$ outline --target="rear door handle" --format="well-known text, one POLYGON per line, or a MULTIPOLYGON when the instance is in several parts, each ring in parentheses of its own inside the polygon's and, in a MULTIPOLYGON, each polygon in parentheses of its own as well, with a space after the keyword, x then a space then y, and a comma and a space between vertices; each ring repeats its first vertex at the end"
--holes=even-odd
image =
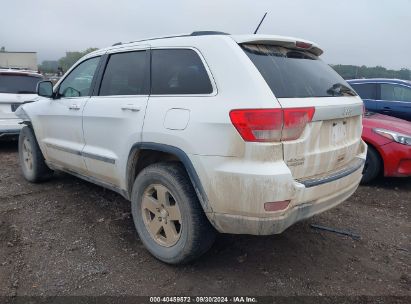
POLYGON ((72 110, 80 110, 80 106, 77 105, 77 104, 73 104, 69 106, 69 109, 72 110))
POLYGON ((125 111, 131 111, 136 112, 140 111, 140 107, 132 105, 126 105, 120 108, 125 111))

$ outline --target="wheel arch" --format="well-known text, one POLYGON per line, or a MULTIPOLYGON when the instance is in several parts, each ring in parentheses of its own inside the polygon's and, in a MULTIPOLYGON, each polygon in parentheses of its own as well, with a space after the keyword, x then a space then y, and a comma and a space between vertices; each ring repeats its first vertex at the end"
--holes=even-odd
POLYGON ((15 111, 15 115, 22 120, 23 125, 24 124, 32 127, 31 118, 25 110, 24 108, 24 104, 20 106, 19 106, 17 110, 15 111))
POLYGON ((128 199, 130 199, 133 185, 135 179, 141 170, 150 165, 162 161, 176 161, 181 162, 185 169, 196 192, 198 198, 205 212, 207 213, 212 211, 208 199, 198 175, 188 155, 182 150, 174 146, 164 144, 149 142, 143 142, 141 143, 137 143, 133 145, 129 153, 126 170, 126 191, 128 195, 128 199))
POLYGON ((369 141, 365 139, 364 140, 367 145, 369 149, 370 148, 377 152, 377 156, 379 157, 380 167, 379 175, 380 174, 386 175, 385 174, 384 156, 384 155, 380 148, 376 145, 370 141, 369 141))
POLYGON ((23 105, 19 106, 15 113, 17 117, 21 119, 21 124, 31 129, 38 144, 44 158, 47 159, 47 154, 37 135, 37 131, 33 124, 32 119, 32 118, 29 112, 30 108, 29 109, 25 109, 25 105, 27 104, 31 104, 31 102, 27 102, 26 104, 21 104, 23 105))

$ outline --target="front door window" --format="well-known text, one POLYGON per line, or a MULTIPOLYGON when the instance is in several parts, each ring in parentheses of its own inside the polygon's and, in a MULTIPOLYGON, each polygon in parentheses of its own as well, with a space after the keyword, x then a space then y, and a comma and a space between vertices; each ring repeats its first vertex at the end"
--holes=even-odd
POLYGON ((75 97, 90 96, 91 92, 91 87, 92 81, 98 65, 100 57, 95 57, 85 61, 81 63, 73 70, 70 73, 62 82, 59 87, 58 94, 59 97, 75 97))

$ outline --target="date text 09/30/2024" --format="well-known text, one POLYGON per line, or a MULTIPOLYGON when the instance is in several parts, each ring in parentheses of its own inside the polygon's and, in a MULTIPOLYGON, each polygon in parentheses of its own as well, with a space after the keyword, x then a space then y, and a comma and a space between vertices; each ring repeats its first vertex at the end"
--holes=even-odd
POLYGON ((150 303, 207 303, 258 303, 258 299, 254 297, 240 296, 228 297, 220 296, 222 297, 211 296, 207 297, 207 296, 186 297, 182 296, 173 296, 169 297, 150 297, 150 303))

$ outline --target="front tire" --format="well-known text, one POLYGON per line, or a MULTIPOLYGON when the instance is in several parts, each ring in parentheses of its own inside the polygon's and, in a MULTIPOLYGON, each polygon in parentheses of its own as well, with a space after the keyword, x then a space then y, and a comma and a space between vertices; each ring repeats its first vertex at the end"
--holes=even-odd
POLYGON ((207 251, 213 244, 216 232, 209 222, 198 200, 196 193, 184 168, 180 163, 173 163, 160 163, 151 165, 142 170, 136 179, 133 188, 131 201, 133 219, 138 233, 141 240, 150 253, 163 262, 171 264, 180 264, 189 262, 197 258, 207 251))
POLYGON ((363 176, 361 182, 362 184, 366 184, 369 183, 377 177, 381 171, 381 162, 380 157, 378 153, 373 147, 369 146, 368 145, 367 155, 364 169, 363 176))
POLYGON ((20 131, 18 147, 20 164, 21 169, 24 177, 27 180, 34 183, 40 182, 50 178, 54 172, 49 169, 45 162, 44 158, 34 134, 33 130, 29 127, 25 126, 20 131))

